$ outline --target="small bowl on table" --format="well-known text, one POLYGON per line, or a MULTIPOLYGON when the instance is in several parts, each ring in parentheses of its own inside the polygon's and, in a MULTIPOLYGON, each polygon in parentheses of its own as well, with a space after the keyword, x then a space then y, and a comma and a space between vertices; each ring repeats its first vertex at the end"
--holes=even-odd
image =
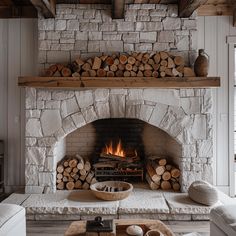
POLYGON ((105 181, 103 182, 98 182, 91 185, 90 188, 93 194, 98 198, 103 200, 110 201, 122 200, 128 197, 132 191, 133 189, 133 185, 129 183, 121 181, 105 181))

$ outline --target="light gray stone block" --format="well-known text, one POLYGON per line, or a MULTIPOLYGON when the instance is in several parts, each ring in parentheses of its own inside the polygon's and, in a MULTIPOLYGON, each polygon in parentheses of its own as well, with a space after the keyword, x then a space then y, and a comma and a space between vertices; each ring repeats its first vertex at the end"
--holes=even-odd
POLYGON ((98 24, 99 23, 80 23, 80 31, 99 31, 98 24))
POLYGON ((104 23, 100 25, 100 31, 104 31, 111 32, 116 30, 116 24, 114 23, 104 23))
POLYGON ((213 155, 213 145, 212 140, 201 140, 203 141, 198 141, 197 144, 197 148, 199 157, 212 157, 213 155))
POLYGON ((25 116, 27 119, 30 118, 35 118, 39 119, 41 114, 41 110, 26 110, 25 112, 25 116))
POLYGON ((38 29, 40 30, 44 30, 48 31, 50 30, 54 30, 55 24, 55 20, 53 19, 39 19, 38 22, 38 29))
POLYGON ((56 143, 56 139, 53 137, 46 137, 38 139, 38 146, 43 147, 51 147, 56 143))
POLYGON ((61 114, 62 118, 64 118, 71 114, 72 114, 79 111, 79 108, 75 97, 65 100, 63 100, 61 106, 61 114))
POLYGON ((140 42, 156 42, 157 38, 157 33, 155 32, 140 32, 140 42))
POLYGON ((41 137, 43 136, 41 126, 39 119, 34 118, 30 118, 26 123, 26 128, 25 132, 26 137, 41 137))
POLYGON ((151 10, 150 12, 150 16, 167 17, 166 16, 167 12, 165 10, 159 9, 154 9, 156 10, 151 10))
POLYGON ((108 101, 109 97, 109 90, 107 89, 98 89, 94 90, 94 97, 95 101, 99 102, 102 101, 108 101))
POLYGON ((38 101, 43 100, 51 100, 51 91, 49 90, 45 90, 39 89, 41 90, 37 90, 37 99, 38 101))
POLYGON ((160 33, 159 31, 158 38, 158 42, 165 43, 174 42, 175 38, 174 31, 161 31, 160 33))
POLYGON ((167 16, 172 17, 178 17, 178 5, 176 4, 168 4, 167 15, 167 16))
POLYGON ((61 103, 60 101, 55 101, 51 100, 53 101, 46 101, 45 104, 45 108, 48 109, 60 109, 61 103))
POLYGON ((75 94, 74 91, 53 91, 52 94, 52 99, 55 100, 64 100, 72 98, 75 94))
POLYGON ((181 29, 181 22, 180 18, 170 17, 166 17, 163 21, 164 30, 176 30, 181 29))
MULTIPOLYGON (((67 25, 66 29, 69 30, 80 30, 80 24, 78 20, 67 20, 67 25)), ((83 31, 82 29, 81 31, 83 31)))
POLYGON ((195 115, 193 124, 192 129, 192 134, 195 139, 206 139, 206 115, 202 115, 198 114, 196 115, 195 115))
POLYGON ((201 109, 201 102, 200 97, 188 97, 186 98, 181 98, 181 105, 185 112, 185 113, 189 115, 190 114, 199 114, 201 109))
POLYGON ((67 24, 66 20, 56 20, 55 23, 55 30, 62 31, 66 30, 66 22, 67 24))
POLYGON ((184 19, 183 21, 183 25, 182 28, 184 29, 186 29, 191 30, 189 29, 196 30, 197 28, 197 21, 193 19, 192 20, 188 19, 184 19))
POLYGON ((35 146, 37 142, 37 139, 35 138, 25 138, 25 143, 26 147, 33 146, 35 146))
POLYGON ((128 33, 123 33, 123 34, 122 38, 124 42, 129 43, 139 43, 139 33, 137 32, 130 32, 128 33))
POLYGON ((85 90, 83 91, 77 91, 75 92, 76 98, 80 108, 84 108, 89 106, 92 105, 93 105, 93 94, 92 90, 85 90))
POLYGON ((117 31, 134 31, 134 23, 132 22, 117 22, 117 31))
POLYGON ((124 43, 124 51, 127 52, 133 52, 134 50, 134 44, 128 43, 124 43))
POLYGON ((99 119, 101 119, 110 118, 110 112, 109 103, 107 102, 96 102, 95 105, 95 109, 99 119))
POLYGON ((25 193, 28 194, 26 193, 38 194, 43 193, 43 191, 44 187, 40 186, 32 186, 26 185, 25 188, 25 193))
POLYGON ((125 96, 123 95, 115 95, 111 94, 110 97, 110 106, 111 118, 120 118, 125 117, 125 96))
POLYGON ((76 39, 75 44, 74 46, 75 50, 80 50, 87 51, 88 49, 88 41, 86 40, 77 40, 76 39))
POLYGON ((122 34, 118 34, 111 32, 103 32, 102 38, 103 37, 102 39, 106 41, 109 40, 117 40, 115 41, 121 40, 122 34))
POLYGON ((176 36, 176 42, 175 44, 178 50, 181 51, 188 50, 190 49, 189 44, 189 37, 187 36, 176 36))
POLYGON ((77 128, 79 128, 85 125, 86 125, 86 123, 83 116, 81 112, 77 112, 79 113, 76 113, 72 115, 71 116, 73 121, 77 128))
POLYGON ((67 51, 47 51, 47 63, 66 63, 64 62, 68 63, 70 60, 70 53, 67 51))
POLYGON ((197 152, 196 151, 196 145, 182 145, 182 156, 185 157, 196 157, 197 152))
POLYGON ((149 10, 147 9, 141 9, 137 11, 138 15, 141 16, 149 16, 149 10))
POLYGON ((89 41, 88 44, 88 52, 100 52, 100 41, 89 41))
POLYGON ((38 167, 37 165, 30 165, 26 164, 25 167, 25 184, 28 185, 33 185, 35 186, 39 185, 38 167))
POLYGON ((123 42, 121 41, 100 41, 100 52, 123 52, 124 48, 123 50, 123 42))
POLYGON ((76 40, 83 41, 84 40, 88 40, 88 32, 82 31, 84 32, 78 31, 76 31, 76 40))
POLYGON ((39 186, 53 186, 55 184, 56 178, 55 173, 53 172, 39 172, 39 186))
POLYGON ((45 161, 46 155, 46 147, 27 147, 26 150, 26 164, 33 165, 43 166, 45 161))
POLYGON ((148 51, 152 51, 152 44, 150 43, 137 43, 139 44, 135 44, 135 51, 139 51, 143 52, 148 51))
POLYGON ((36 107, 36 89, 32 88, 26 88, 26 93, 25 108, 28 109, 35 109, 36 107))
POLYGON ((76 127, 71 117, 69 116, 70 117, 66 117, 64 120, 63 118, 62 125, 63 129, 65 133, 65 134, 69 134, 70 133, 76 129, 76 127))
POLYGON ((43 133, 45 136, 49 136, 51 135, 58 130, 61 126, 61 119, 60 112, 57 110, 44 110, 42 113, 41 119, 40 119, 41 121, 43 133))
POLYGON ((135 30, 138 31, 158 31, 162 30, 162 23, 160 22, 138 22, 137 21, 135 30))
POLYGON ((153 51, 168 51, 170 49, 169 44, 170 43, 154 43, 153 47, 153 51))
POLYGON ((168 106, 160 103, 157 103, 154 109, 153 110, 153 111, 149 120, 149 123, 157 127, 159 127, 162 120, 167 112, 168 108, 168 106))
POLYGON ((87 124, 88 123, 92 122, 98 119, 97 116, 96 112, 95 111, 93 106, 88 106, 90 107, 87 107, 81 110, 84 118, 87 124))
POLYGON ((141 104, 139 118, 144 121, 148 122, 150 118, 154 108, 154 106, 149 105, 141 104))
POLYGON ((90 40, 102 40, 102 32, 89 32, 89 37, 88 35, 89 39, 90 40))

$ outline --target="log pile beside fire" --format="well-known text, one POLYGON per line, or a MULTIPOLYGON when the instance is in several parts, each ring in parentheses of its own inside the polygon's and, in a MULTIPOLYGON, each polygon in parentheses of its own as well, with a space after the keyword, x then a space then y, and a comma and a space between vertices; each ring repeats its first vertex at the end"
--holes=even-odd
POLYGON ((149 53, 139 53, 135 52, 128 54, 115 54, 111 56, 105 55, 98 57, 90 58, 86 60, 82 60, 81 58, 78 58, 70 64, 65 66, 61 64, 55 64, 50 66, 45 72, 44 76, 51 77, 51 76, 62 77, 129 77, 152 77, 156 78, 171 77, 187 77, 196 76, 191 68, 184 65, 184 59, 180 56, 174 56, 167 52, 161 51, 163 52, 149 53))
POLYGON ((66 190, 80 189, 84 189, 86 190, 90 188, 90 185, 97 182, 94 172, 91 168, 91 165, 89 161, 85 161, 80 155, 77 154, 73 157, 64 158, 58 165, 57 168, 57 189, 59 190, 68 189, 66 190))
POLYGON ((180 189, 179 176, 180 178, 180 170, 176 167, 173 165, 169 164, 165 158, 161 158, 163 159, 158 159, 150 160, 147 162, 146 169, 146 179, 151 189, 154 190, 158 189, 169 190, 173 189, 175 191, 179 191, 180 189))

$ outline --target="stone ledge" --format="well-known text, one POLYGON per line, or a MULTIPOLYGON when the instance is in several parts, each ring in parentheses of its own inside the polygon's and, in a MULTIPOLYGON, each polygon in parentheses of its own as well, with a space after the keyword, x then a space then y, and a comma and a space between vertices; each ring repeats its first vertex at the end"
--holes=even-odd
MULTIPOLYGON (((120 218, 124 219, 133 218, 146 218, 151 219, 187 221, 192 220, 194 221, 209 220, 209 214, 211 207, 204 206, 200 204, 195 203, 189 199, 186 193, 179 193, 159 191, 153 191, 143 188, 135 188, 133 194, 127 199, 120 201, 104 201, 96 199, 89 190, 71 191, 59 191, 55 194, 16 194, 14 193, 2 202, 21 205, 26 208, 27 216, 27 220, 66 220, 93 219, 96 215, 101 215, 105 218, 120 218), (158 201, 155 200, 157 196, 158 201)), ((233 201, 226 195, 220 192, 219 194, 220 202, 217 204, 228 204, 233 201)))

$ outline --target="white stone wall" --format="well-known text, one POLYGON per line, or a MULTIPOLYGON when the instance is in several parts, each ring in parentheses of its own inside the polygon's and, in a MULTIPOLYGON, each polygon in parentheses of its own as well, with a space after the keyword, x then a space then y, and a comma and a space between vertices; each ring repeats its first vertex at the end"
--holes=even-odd
POLYGON ((39 64, 41 69, 53 63, 68 63, 79 56, 86 58, 105 53, 139 51, 144 52, 161 51, 163 50, 170 51, 174 54, 182 55, 185 59, 186 64, 192 64, 195 59, 197 47, 197 35, 195 14, 189 18, 179 18, 177 5, 147 4, 134 4, 126 5, 125 18, 117 20, 112 20, 111 15, 111 5, 97 5, 73 4, 69 5, 57 4, 57 14, 55 19, 48 19, 40 18, 38 22, 39 42, 39 64))
POLYGON ((186 191, 190 183, 194 180, 200 179, 212 181, 212 117, 211 110, 212 106, 211 93, 211 89, 100 89, 75 91, 71 90, 51 90, 27 88, 26 94, 26 193, 56 192, 56 158, 54 149, 58 142, 75 130, 85 125, 98 119, 109 118, 136 118, 142 120, 163 130, 176 140, 182 147, 182 155, 179 161, 182 174, 182 191, 186 191))

